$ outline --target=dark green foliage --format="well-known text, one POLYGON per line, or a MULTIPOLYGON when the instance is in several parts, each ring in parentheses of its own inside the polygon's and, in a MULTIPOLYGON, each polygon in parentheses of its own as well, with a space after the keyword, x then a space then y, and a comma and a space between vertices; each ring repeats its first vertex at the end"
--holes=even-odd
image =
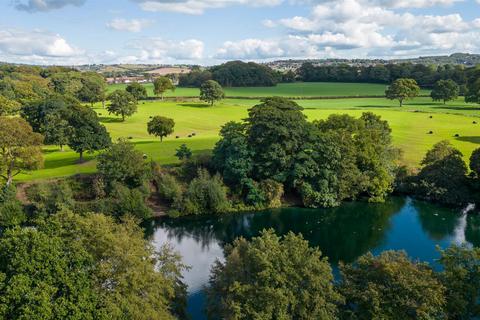
POLYGON ((414 79, 401 78, 396 80, 389 86, 385 92, 386 98, 392 100, 398 100, 400 104, 400 107, 402 107, 405 100, 415 98, 420 93, 420 88, 417 83, 414 79))
POLYGON ((105 78, 100 74, 93 72, 87 72, 82 74, 81 81, 82 85, 81 88, 77 91, 76 95, 79 100, 83 102, 89 103, 93 106, 94 103, 104 101, 106 96, 106 85, 105 78))
POLYGON ((461 152, 450 145, 449 141, 441 141, 434 146, 426 155, 422 163, 424 166, 416 177, 413 178, 410 186, 412 193, 421 198, 424 199, 454 206, 460 206, 467 203, 471 198, 468 188, 466 177, 467 171, 467 166, 463 160, 463 156, 461 152))
POLYGON ((346 299, 346 304, 342 314, 345 319, 403 319, 420 319, 429 320, 445 318, 445 289, 432 270, 427 264, 411 262, 404 252, 386 251, 376 258, 371 254, 367 254, 361 257, 354 263, 350 265, 340 265, 342 280, 340 284, 340 291, 346 299))
POLYGON ((176 200, 181 199, 183 192, 182 186, 178 180, 173 175, 163 172, 159 172, 155 177, 155 181, 159 194, 162 199, 166 201, 170 204, 174 203, 176 200))
POLYGON ((213 80, 208 80, 201 85, 200 90, 200 100, 204 101, 208 103, 209 103, 212 107, 215 102, 215 101, 219 101, 225 98, 225 94, 223 90, 223 89, 219 83, 213 80))
POLYGON ((135 149, 134 145, 124 140, 119 140, 119 142, 113 145, 97 157, 97 168, 99 172, 104 178, 104 182, 110 185, 114 182, 119 182, 133 188, 141 186, 146 179, 148 171, 147 166, 143 158, 143 153, 135 149))
POLYGON ((72 209, 74 206, 74 199, 72 189, 67 181, 59 180, 58 181, 39 183, 33 185, 27 189, 27 197, 34 207, 37 214, 54 214, 64 209, 72 209))
POLYGON ((247 179, 250 175, 253 167, 252 158, 252 151, 249 149, 246 131, 246 125, 241 123, 233 122, 229 122, 221 128, 220 133, 221 138, 216 144, 213 153, 212 162, 214 166, 221 174, 224 180, 230 187, 240 189, 243 180, 247 179))
POLYGON ((182 144, 176 151, 175 156, 181 161, 190 159, 192 156, 192 151, 185 145, 187 144, 182 144))
POLYGON ((141 100, 147 98, 147 92, 146 87, 141 84, 136 82, 128 85, 125 90, 135 97, 136 100, 141 100))
POLYGON ((443 101, 445 105, 445 102, 455 100, 458 96, 460 92, 459 86, 452 80, 440 80, 436 82, 431 93, 431 98, 432 96, 433 101, 443 101))
POLYGON ((159 116, 155 116, 148 122, 147 126, 147 130, 150 135, 153 135, 159 137, 162 142, 165 136, 166 137, 174 132, 174 128, 175 124, 174 120, 170 118, 159 116))
POLYGON ((11 186, 0 189, 0 227, 10 227, 19 225, 25 222, 27 218, 25 211, 22 204, 16 199, 16 190, 14 186, 11 186))
POLYGON ((182 198, 176 199, 173 207, 181 213, 186 215, 193 214, 210 214, 223 213, 229 209, 230 205, 227 195, 227 189, 224 185, 220 176, 211 176, 206 169, 199 169, 198 172, 197 177, 192 180, 182 198))
POLYGON ((201 153, 193 156, 189 159, 184 160, 181 165, 178 169, 178 176, 183 180, 188 182, 194 179, 197 175, 199 169, 206 169, 210 171, 212 168, 212 159, 210 153, 201 153))
POLYGON ((440 278, 447 290, 446 292, 447 310, 449 315, 449 319, 472 319, 480 316, 480 249, 476 248, 472 249, 464 247, 452 247, 441 252, 441 256, 440 263, 444 266, 444 271, 440 273, 440 278))
POLYGON ((199 70, 192 70, 192 72, 185 74, 180 75, 179 80, 179 86, 182 87, 195 87, 199 88, 205 81, 212 80, 212 74, 210 71, 206 70, 203 71, 199 70))
POLYGON ((112 114, 119 115, 122 117, 122 121, 124 121, 126 116, 130 116, 137 112, 137 100, 134 95, 126 91, 120 90, 116 90, 107 97, 110 101, 109 105, 107 106, 107 110, 112 114))
POLYGON ((247 87, 270 86, 275 86, 278 82, 278 75, 269 67, 251 62, 246 63, 241 61, 232 61, 221 65, 212 67, 210 71, 212 74, 212 79, 216 81, 224 87, 247 87))
POLYGON ((303 108, 294 102, 283 98, 275 97, 265 99, 258 105, 249 110, 249 115, 246 121, 246 128, 248 136, 248 144, 253 156, 253 172, 252 177, 256 180, 273 179, 279 182, 290 184, 292 183, 292 173, 295 160, 295 155, 302 150, 306 135, 307 125, 306 117, 302 112, 303 108))
POLYGON ((480 69, 477 67, 469 72, 468 77, 467 85, 466 86, 465 101, 468 102, 480 104, 480 69))
POLYGON ((110 196, 107 200, 109 203, 111 210, 111 214, 115 216, 120 217, 127 215, 135 217, 142 220, 148 219, 152 217, 152 210, 148 206, 146 202, 147 199, 150 194, 150 190, 145 186, 131 189, 118 182, 114 182, 111 187, 110 196))
POLYGON ((466 84, 466 70, 462 63, 457 65, 447 64, 438 64, 438 68, 434 68, 421 64, 404 63, 396 64, 378 64, 371 66, 363 66, 342 64, 332 65, 321 65, 315 66, 309 62, 305 62, 296 72, 303 81, 312 82, 354 82, 383 83, 388 84, 400 78, 413 78, 420 86, 431 87, 437 80, 446 80, 450 79, 461 85, 466 84))
POLYGON ((164 94, 167 90, 174 91, 175 91, 175 87, 171 80, 169 78, 165 77, 161 76, 163 77, 159 77, 154 80, 154 94, 158 96, 159 94, 161 97, 163 101, 164 94))
POLYGON ((372 113, 364 113, 359 120, 347 115, 331 115, 327 120, 315 122, 309 131, 309 136, 302 151, 298 153, 295 165, 295 185, 301 195, 305 206, 314 207, 323 207, 336 206, 346 199, 355 199, 359 197, 366 197, 370 201, 383 201, 387 195, 391 192, 395 174, 395 162, 399 152, 392 147, 391 132, 387 122, 372 113))
POLYGON ((72 129, 68 144, 70 148, 79 153, 81 162, 82 161, 84 152, 92 152, 104 149, 110 146, 111 142, 109 134, 104 126, 100 123, 96 113, 92 110, 86 107, 80 106, 71 107, 68 117, 68 121, 72 129))
POLYGON ((473 150, 471 157, 470 158, 470 168, 474 173, 477 176, 475 177, 480 177, 480 148, 473 150))
POLYGON ((308 242, 301 237, 289 232, 284 238, 277 237, 271 229, 263 233, 249 242, 241 238, 225 248, 225 262, 217 261, 212 269, 209 286, 207 290, 207 311, 209 319, 326 319, 338 319, 337 306, 342 302, 341 296, 335 291, 331 267, 318 249, 309 247, 308 242))
POLYGON ((76 215, 68 212, 63 212, 38 222, 35 228, 16 228, 5 232, 0 240, 0 318, 5 319, 31 319, 35 320, 74 319, 106 319, 172 320, 185 314, 183 308, 187 290, 181 280, 181 272, 185 268, 180 262, 180 258, 165 246, 156 252, 149 242, 143 238, 143 232, 132 219, 126 219, 120 224, 115 223, 113 219, 97 214, 76 215))

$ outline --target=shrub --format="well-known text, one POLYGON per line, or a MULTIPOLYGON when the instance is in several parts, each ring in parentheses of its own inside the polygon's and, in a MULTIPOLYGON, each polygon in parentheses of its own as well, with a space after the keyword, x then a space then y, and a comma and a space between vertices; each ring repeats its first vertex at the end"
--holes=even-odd
POLYGON ((172 203, 177 199, 181 198, 182 194, 182 186, 173 175, 166 173, 162 173, 157 175, 155 179, 160 197, 167 202, 172 203))
POLYGON ((69 184, 66 181, 61 180, 53 182, 36 184, 30 187, 27 191, 27 196, 34 206, 37 213, 53 214, 62 210, 63 209, 69 209, 73 208, 75 203, 72 190, 69 184))
POLYGON ((198 176, 190 182, 187 190, 182 198, 175 201, 174 208, 184 214, 198 214, 219 213, 227 211, 230 206, 230 203, 227 197, 227 189, 223 183, 222 179, 217 175, 212 177, 206 169, 198 169, 198 176))
POLYGON ((147 219, 152 217, 152 213, 151 209, 147 206, 146 201, 149 194, 148 188, 143 186, 135 189, 131 189, 119 183, 114 183, 112 186, 112 191, 111 191, 109 200, 112 206, 112 214, 119 217, 126 215, 130 215, 142 219, 147 219))
POLYGON ((17 200, 9 200, 0 204, 0 226, 9 227, 19 225, 23 223, 27 220, 27 216, 21 203, 17 200))

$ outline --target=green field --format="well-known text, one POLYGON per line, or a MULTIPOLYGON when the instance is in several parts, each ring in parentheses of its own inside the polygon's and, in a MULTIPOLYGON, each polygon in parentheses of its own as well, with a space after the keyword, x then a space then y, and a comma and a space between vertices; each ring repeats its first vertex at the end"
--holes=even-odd
MULTIPOLYGON (((275 87, 262 87, 232 88, 225 88, 225 93, 227 97, 263 97, 272 96, 295 97, 321 97, 344 96, 380 96, 385 94, 386 85, 380 84, 352 83, 300 83, 279 84, 275 87)), ((173 92, 166 92, 165 97, 184 97, 199 96, 199 89, 195 88, 183 88, 179 87, 173 92)), ((124 89, 127 85, 123 84, 117 84, 109 86, 109 91, 120 89, 124 89)), ((154 96, 153 91, 153 84, 145 84, 149 96, 154 96)), ((423 95, 430 93, 423 89, 421 93, 423 95)))
MULTIPOLYGON (((297 102, 304 107, 309 120, 322 119, 333 113, 346 113, 359 117, 362 112, 369 111, 376 113, 389 122, 393 133, 394 144, 403 150, 402 162, 412 167, 417 167, 425 152, 435 143, 443 139, 448 139, 463 152, 467 160, 473 150, 480 146, 480 106, 465 104, 461 99, 446 104, 434 103, 429 98, 418 98, 408 102, 401 109, 397 102, 379 98, 349 98, 344 99, 310 100, 298 100, 297 102)), ((128 138, 151 159, 164 164, 171 164, 177 161, 174 155, 176 148, 184 142, 195 152, 202 152, 210 150, 218 139, 218 131, 223 124, 233 120, 238 121, 247 117, 247 110, 258 102, 258 100, 227 99, 213 107, 197 102, 150 101, 140 102, 138 113, 123 122, 118 117, 112 116, 98 104, 95 109, 114 140, 121 137, 128 138), (173 118, 176 122, 175 133, 162 142, 147 134, 146 127, 149 116, 161 115, 173 118), (191 133, 196 133, 195 137, 187 138, 191 133)), ((78 155, 71 151, 60 152, 57 147, 45 147, 45 168, 31 173, 18 176, 19 181, 65 176, 80 173, 95 172, 94 155, 87 155, 88 162, 81 164, 77 164, 78 155)))

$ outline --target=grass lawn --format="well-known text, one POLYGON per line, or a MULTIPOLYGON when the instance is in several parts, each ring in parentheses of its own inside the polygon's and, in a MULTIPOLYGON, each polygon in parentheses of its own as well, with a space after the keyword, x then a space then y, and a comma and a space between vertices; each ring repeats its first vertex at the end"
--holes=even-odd
MULTIPOLYGON (((349 96, 373 96, 384 95, 386 87, 386 85, 382 84, 352 83, 308 83, 297 82, 299 83, 279 84, 274 87, 267 87, 225 88, 226 97, 260 97, 273 96, 296 97, 314 97, 349 96)), ((174 92, 166 92, 165 97, 174 97, 199 96, 199 89, 195 88, 182 88, 178 87, 174 92)), ((108 90, 111 92, 117 89, 123 89, 128 85, 122 84, 115 84, 109 86, 108 90)), ((145 84, 149 96, 154 96, 153 91, 153 84, 145 84)), ((428 90, 422 90, 421 95, 429 94, 428 90)))
MULTIPOLYGON (((417 166, 427 150, 435 143, 443 139, 448 139, 464 153, 466 161, 475 148, 480 147, 480 106, 466 104, 460 100, 443 105, 442 103, 432 103, 430 99, 420 98, 407 102, 401 109, 396 102, 380 98, 352 99, 318 100, 301 100, 297 102, 304 107, 309 120, 322 119, 333 113, 347 113, 357 117, 367 110, 373 112, 390 122, 395 145, 403 150, 403 163, 413 167, 417 166), (434 134, 427 134, 432 130, 434 134), (478 124, 473 124, 475 120, 478 124)), ((163 164, 171 164, 177 161, 173 153, 183 142, 195 152, 202 152, 210 150, 218 139, 219 128, 228 121, 239 121, 247 116, 247 109, 259 102, 254 100, 227 99, 213 107, 198 102, 148 101, 140 102, 138 113, 122 122, 118 117, 108 115, 107 111, 97 105, 96 110, 114 140, 121 137, 129 138, 138 148, 152 159, 163 164), (162 142, 146 133, 146 126, 149 116, 161 115, 173 118, 176 122, 175 133, 162 142), (195 137, 187 138, 191 133, 196 133, 195 137)), ((81 164, 77 164, 78 155, 71 151, 60 152, 57 147, 45 147, 45 168, 31 173, 18 176, 19 181, 56 177, 95 171, 94 155, 87 155, 88 162, 81 164)))

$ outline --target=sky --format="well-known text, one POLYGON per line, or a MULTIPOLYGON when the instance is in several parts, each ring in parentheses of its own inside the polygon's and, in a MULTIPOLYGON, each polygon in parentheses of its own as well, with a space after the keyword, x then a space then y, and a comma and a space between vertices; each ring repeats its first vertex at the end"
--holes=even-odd
POLYGON ((395 58, 450 54, 457 52, 480 53, 480 0, 0 0, 0 61, 16 63, 69 65, 90 64, 137 63, 213 65, 229 60, 267 61, 284 59, 361 58, 395 58))

